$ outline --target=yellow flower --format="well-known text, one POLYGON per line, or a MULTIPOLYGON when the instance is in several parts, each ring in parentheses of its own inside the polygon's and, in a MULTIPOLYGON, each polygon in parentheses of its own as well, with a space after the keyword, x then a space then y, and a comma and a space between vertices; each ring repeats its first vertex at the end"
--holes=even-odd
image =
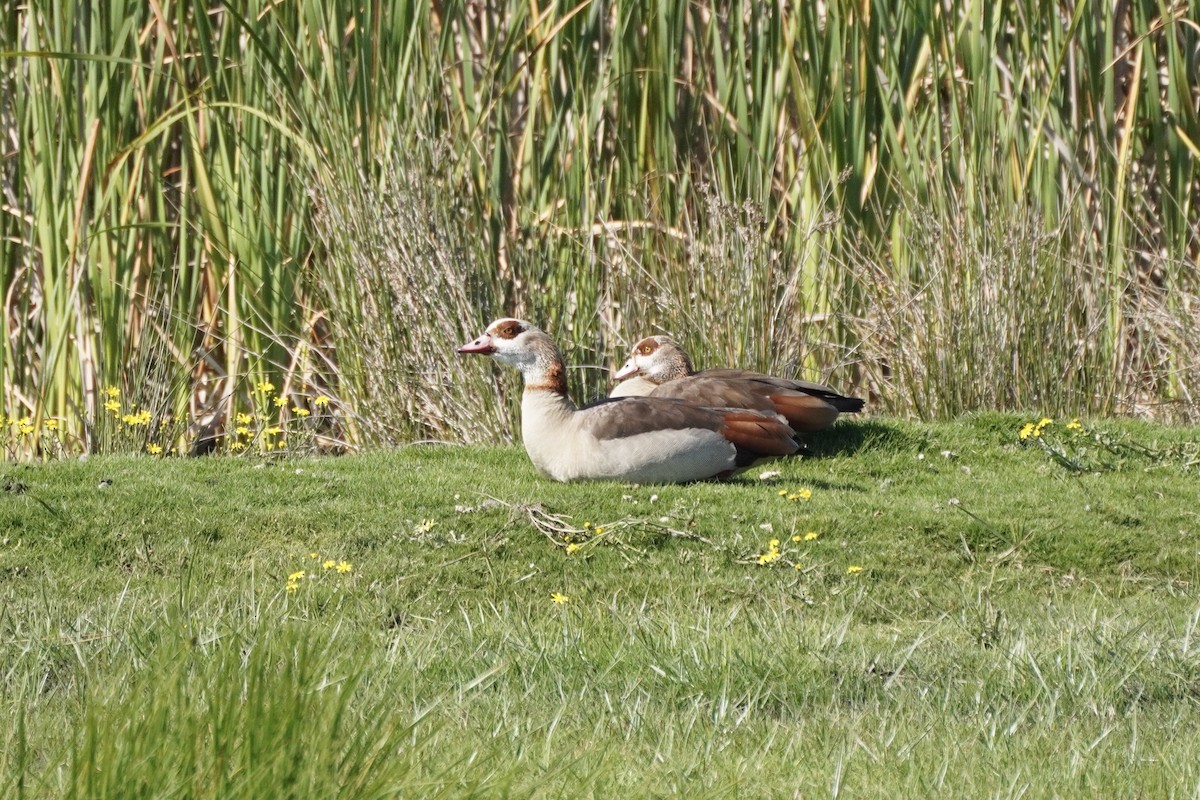
POLYGON ((273 392, 275 388, 274 384, 269 381, 264 380, 255 385, 258 392, 267 393, 273 392))
POLYGON ((307 417, 312 413, 307 409, 302 407, 296 406, 292 410, 297 416, 302 417, 307 417))
POLYGON ((1039 428, 1044 428, 1049 425, 1053 423, 1053 419, 1048 417, 1044 417, 1039 420, 1038 424, 1037 424, 1039 428))
POLYGON ((286 585, 286 591, 289 593, 295 593, 299 587, 299 583, 290 581, 286 585))
POLYGON ((1066 426, 1065 425, 1066 429, 1078 432, 1082 432, 1084 429, 1078 418, 1073 418, 1066 426))
POLYGON ((329 397, 322 395, 317 397, 314 401, 315 405, 320 407, 324 407, 329 405, 330 401, 329 397))
POLYGON ((241 412, 236 415, 236 421, 238 425, 245 426, 249 425, 254 419, 253 414, 241 412))
POLYGON ((120 397, 120 389, 115 386, 110 385, 103 390, 103 394, 111 399, 114 399, 120 397))
POLYGON ((768 551, 758 556, 756 561, 760 565, 765 565, 775 562, 781 558, 781 552, 779 548, 780 539, 771 539, 769 543, 768 551))
POLYGON ((120 402, 116 400, 109 400, 104 403, 104 409, 115 414, 119 412, 121 408, 120 402))
POLYGON ((149 454, 154 455, 158 455, 162 453, 163 449, 160 445, 153 443, 147 445, 146 449, 149 454))
POLYGON ((570 600, 570 596, 557 592, 551 592, 551 600, 556 604, 567 604, 570 600))
POLYGON ((273 400, 274 405, 277 407, 283 407, 287 404, 287 400, 282 396, 276 396, 273 400))
POLYGON ((327 570, 331 569, 335 566, 336 562, 331 559, 326 559, 322 564, 323 569, 327 570))
POLYGON ((1031 422, 1026 422, 1021 428, 1018 435, 1021 440, 1025 440, 1040 435, 1035 424, 1031 422))
POLYGON ((43 423, 46 430, 52 432, 57 430, 58 426, 58 420, 54 419, 46 419, 43 423))
POLYGON ((603 527, 598 526, 594 530, 595 535, 599 536, 603 534, 605 530, 603 527))
POLYGON ((575 543, 571 543, 566 546, 565 550, 568 555, 573 554, 581 549, 581 545, 575 543))
POLYGON ((20 426, 20 433, 23 435, 28 435, 34 433, 36 429, 32 424, 28 424, 22 423, 20 426))
POLYGON ((239 441, 235 441, 230 444, 230 449, 236 452, 245 449, 246 445, 244 442, 239 441))
POLYGON ((814 531, 810 531, 804 534, 804 541, 810 541, 814 540, 818 538, 820 534, 814 531))
POLYGON ((794 569, 798 571, 802 571, 803 567, 802 566, 799 562, 797 562, 793 564, 794 569))
POLYGON ((240 437, 249 437, 251 432, 249 428, 245 426, 240 426, 235 429, 236 435, 240 437))
POLYGON ((282 428, 278 426, 272 426, 263 430, 263 434, 267 436, 271 436, 278 435, 282 433, 282 428))
POLYGON ((310 559, 311 559, 315 560, 319 558, 319 554, 314 551, 309 554, 310 559))
POLYGON ((778 495, 782 497, 786 497, 788 495, 788 491, 785 489, 780 489, 777 493, 778 495))
POLYGON ((353 567, 348 561, 342 560, 336 566, 336 571, 341 574, 346 574, 352 571, 353 567))
POLYGON ((152 418, 151 412, 147 409, 144 409, 137 414, 137 423, 141 425, 149 425, 152 418))
POLYGON ((847 574, 852 574, 850 575, 861 573, 864 567, 857 565, 852 565, 847 568, 847 574))
POLYGON ((437 524, 435 520, 431 519, 423 519, 419 526, 418 525, 418 530, 422 532, 428 532, 434 528, 437 524))
POLYGON ((289 574, 287 578, 288 582, 297 582, 304 579, 307 573, 303 570, 298 570, 289 574))

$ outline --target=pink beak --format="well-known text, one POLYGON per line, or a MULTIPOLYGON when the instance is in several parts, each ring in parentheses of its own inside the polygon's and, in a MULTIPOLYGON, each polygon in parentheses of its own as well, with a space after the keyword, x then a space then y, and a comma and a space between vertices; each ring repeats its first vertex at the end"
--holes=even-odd
POLYGON ((473 341, 463 345, 458 348, 459 354, 472 354, 489 355, 495 351, 491 341, 491 336, 485 333, 473 341))
POLYGON ((629 378, 635 375, 640 371, 633 358, 629 358, 618 371, 613 374, 613 380, 620 381, 629 378))

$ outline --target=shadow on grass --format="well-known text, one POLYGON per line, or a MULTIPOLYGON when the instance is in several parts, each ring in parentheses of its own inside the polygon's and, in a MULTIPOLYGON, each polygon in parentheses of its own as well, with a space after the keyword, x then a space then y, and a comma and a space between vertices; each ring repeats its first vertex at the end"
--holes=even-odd
POLYGON ((925 441, 925 435, 911 425, 894 422, 883 422, 872 420, 857 422, 847 420, 838 422, 834 427, 823 431, 805 434, 803 438, 805 446, 800 453, 807 458, 825 458, 851 455, 863 451, 885 451, 900 452, 919 449, 925 441))

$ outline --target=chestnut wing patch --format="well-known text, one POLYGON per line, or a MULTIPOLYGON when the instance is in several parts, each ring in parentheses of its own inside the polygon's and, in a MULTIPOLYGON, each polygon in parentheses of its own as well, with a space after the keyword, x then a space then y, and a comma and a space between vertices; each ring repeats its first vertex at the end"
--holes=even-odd
POLYGON ((726 410, 723 414, 724 425, 721 430, 722 435, 735 446, 737 453, 736 461, 738 466, 748 466, 763 457, 784 456, 794 453, 800 448, 789 426, 777 418, 745 410, 726 410))

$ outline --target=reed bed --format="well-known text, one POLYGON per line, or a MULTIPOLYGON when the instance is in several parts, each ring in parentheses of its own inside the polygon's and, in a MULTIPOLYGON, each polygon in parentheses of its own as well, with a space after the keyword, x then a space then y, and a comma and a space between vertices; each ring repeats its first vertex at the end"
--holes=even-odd
POLYGON ((4 447, 10 457, 160 446, 182 451, 229 447, 239 413, 271 427, 306 426, 294 444, 336 449, 423 438, 489 440, 510 438, 511 378, 456 364, 452 347, 499 314, 523 314, 550 329, 569 353, 574 392, 582 399, 607 391, 607 369, 638 336, 666 330, 688 343, 700 364, 735 363, 826 380, 869 397, 876 411, 934 419, 985 407, 1197 420, 1200 231, 1200 3, 965 3, 689 4, 683 12, 628 1, 540 7, 516 2, 210 4, 115 2, 25 3, 0 21, 0 268, 4 308, 0 355, 4 447))

